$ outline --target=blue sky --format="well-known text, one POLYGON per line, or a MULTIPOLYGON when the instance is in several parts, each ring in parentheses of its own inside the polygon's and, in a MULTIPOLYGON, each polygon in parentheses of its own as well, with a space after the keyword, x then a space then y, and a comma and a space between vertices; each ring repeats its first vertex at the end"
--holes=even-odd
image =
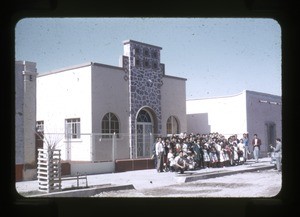
POLYGON ((276 20, 263 18, 140 18, 28 18, 18 21, 15 30, 15 59, 37 62, 37 69, 40 74, 57 69, 89 62, 94 62, 117 66, 119 65, 119 58, 123 53, 123 41, 130 39, 162 47, 161 56, 161 62, 165 64, 165 73, 169 75, 187 78, 186 87, 186 93, 187 99, 192 99, 232 95, 239 93, 245 89, 282 96, 281 81, 281 29, 276 20))

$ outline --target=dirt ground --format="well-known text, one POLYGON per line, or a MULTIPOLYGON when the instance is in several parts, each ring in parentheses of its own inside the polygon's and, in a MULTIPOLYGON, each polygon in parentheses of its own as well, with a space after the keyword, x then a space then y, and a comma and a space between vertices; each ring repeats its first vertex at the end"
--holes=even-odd
POLYGON ((201 198, 206 197, 220 198, 229 197, 251 197, 249 198, 261 197, 268 198, 276 196, 280 192, 282 184, 282 174, 277 172, 276 170, 262 170, 264 171, 251 172, 232 175, 215 178, 184 183, 161 187, 140 189, 125 190, 105 192, 92 196, 95 197, 149 197, 188 198, 197 197, 201 198))

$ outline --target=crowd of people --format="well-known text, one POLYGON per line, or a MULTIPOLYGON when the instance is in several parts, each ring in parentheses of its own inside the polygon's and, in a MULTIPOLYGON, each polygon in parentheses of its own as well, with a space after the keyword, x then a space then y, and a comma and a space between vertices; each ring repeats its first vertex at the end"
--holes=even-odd
POLYGON ((192 134, 183 133, 178 135, 175 134, 168 137, 157 137, 156 141, 153 145, 153 157, 155 157, 155 166, 158 172, 166 172, 168 171, 182 173, 187 170, 233 166, 242 164, 249 159, 250 155, 249 145, 252 145, 253 157, 257 162, 258 160, 261 141, 254 133, 254 138, 249 143, 249 137, 248 133, 244 133, 242 138, 237 138, 237 135, 232 135, 227 138, 223 135, 219 133, 199 134, 192 134))

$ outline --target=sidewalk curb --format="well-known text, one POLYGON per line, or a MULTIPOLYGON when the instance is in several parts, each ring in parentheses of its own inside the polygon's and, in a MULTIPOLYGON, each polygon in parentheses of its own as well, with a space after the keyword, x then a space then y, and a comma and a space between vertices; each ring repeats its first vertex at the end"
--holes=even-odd
POLYGON ((207 179, 219 177, 224 176, 231 175, 239 173, 252 172, 261 170, 265 170, 274 168, 274 166, 270 165, 272 166, 260 166, 247 169, 232 171, 218 171, 208 174, 202 174, 192 175, 185 177, 180 177, 180 182, 185 182, 183 183, 190 182, 205 179, 207 179))
POLYGON ((72 190, 60 192, 55 192, 46 194, 42 194, 30 196, 31 197, 89 197, 93 195, 99 194, 99 193, 107 191, 111 191, 126 190, 135 189, 133 185, 131 184, 129 185, 111 186, 105 186, 88 188, 76 190, 72 190))

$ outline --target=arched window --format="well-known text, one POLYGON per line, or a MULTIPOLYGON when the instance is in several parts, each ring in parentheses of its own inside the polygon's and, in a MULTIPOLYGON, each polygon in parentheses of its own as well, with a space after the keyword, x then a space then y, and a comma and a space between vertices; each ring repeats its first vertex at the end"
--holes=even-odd
POLYGON ((172 116, 170 116, 167 121, 167 134, 179 134, 179 128, 178 119, 177 121, 176 117, 172 116))
MULTIPOLYGON (((117 117, 112 113, 108 113, 103 117, 102 122, 102 133, 105 134, 111 134, 116 133, 118 137, 119 131, 119 121, 117 117)), ((103 138, 110 138, 113 136, 111 135, 103 135, 103 138)))
POLYGON ((151 118, 148 112, 144 110, 141 110, 138 115, 137 120, 137 122, 151 122, 151 118))

